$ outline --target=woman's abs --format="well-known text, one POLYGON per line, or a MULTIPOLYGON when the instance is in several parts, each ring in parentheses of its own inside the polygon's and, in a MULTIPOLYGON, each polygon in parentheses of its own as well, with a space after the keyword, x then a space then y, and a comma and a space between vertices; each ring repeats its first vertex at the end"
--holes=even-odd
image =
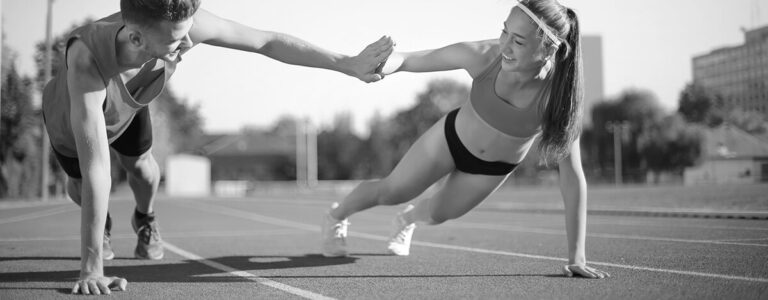
POLYGON ((522 161, 530 149, 535 138, 539 134, 529 137, 515 137, 507 135, 490 126, 475 112, 469 101, 461 107, 456 118, 456 131, 459 138, 466 148, 474 155, 478 158, 489 162, 500 161, 516 164, 522 161))

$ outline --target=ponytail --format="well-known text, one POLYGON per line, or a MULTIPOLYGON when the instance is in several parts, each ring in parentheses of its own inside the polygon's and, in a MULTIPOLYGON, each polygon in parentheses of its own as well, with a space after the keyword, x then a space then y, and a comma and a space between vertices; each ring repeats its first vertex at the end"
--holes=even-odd
POLYGON ((555 61, 552 71, 552 86, 549 98, 543 109, 542 122, 542 137, 539 145, 540 163, 547 165, 551 162, 558 162, 568 155, 570 146, 579 136, 581 132, 581 120, 583 105, 583 80, 579 21, 574 11, 569 8, 565 8, 569 28, 565 40, 558 48, 555 55, 555 61))

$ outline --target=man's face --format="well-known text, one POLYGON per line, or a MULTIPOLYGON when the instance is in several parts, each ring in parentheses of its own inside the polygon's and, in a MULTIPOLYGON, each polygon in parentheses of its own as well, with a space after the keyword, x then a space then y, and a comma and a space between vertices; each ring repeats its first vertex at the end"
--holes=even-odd
POLYGON ((187 20, 176 22, 163 21, 143 30, 142 31, 145 45, 144 49, 151 57, 163 60, 169 62, 175 61, 180 53, 187 49, 192 47, 193 43, 189 37, 189 32, 193 24, 193 18, 188 18, 187 20))

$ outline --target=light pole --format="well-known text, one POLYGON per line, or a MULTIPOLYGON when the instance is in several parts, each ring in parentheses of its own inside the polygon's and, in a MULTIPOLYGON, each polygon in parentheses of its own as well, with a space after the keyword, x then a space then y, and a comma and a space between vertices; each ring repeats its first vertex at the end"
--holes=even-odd
POLYGON ((309 118, 305 118, 304 120, 297 120, 296 145, 296 168, 297 184, 301 187, 308 187, 310 188, 316 186, 318 181, 317 172, 317 131, 311 123, 309 118))
MULTIPOLYGON (((49 160, 49 146, 48 135, 43 121, 41 123, 41 137, 42 141, 41 158, 41 197, 42 201, 48 201, 48 188, 49 176, 48 172, 49 160)), ((47 12, 46 27, 45 50, 44 73, 44 85, 51 79, 51 69, 52 43, 51 39, 52 23, 52 5, 54 0, 47 0, 47 12)), ((42 112, 42 106, 41 108, 41 114, 42 112)))
MULTIPOLYGON (((0 0, 0 71, 2 68, 2 38, 1 36, 3 31, 2 30, 2 0, 0 0)), ((0 131, 1 133, 2 123, 1 121, 2 117, 2 100, 0 96, 0 131)), ((2 83, 4 79, 0 74, 0 91, 2 88, 2 83)))
POLYGON ((625 131, 629 129, 630 124, 626 121, 610 121, 606 123, 606 128, 608 131, 613 133, 614 149, 615 185, 619 186, 623 183, 622 172, 622 137, 625 131))

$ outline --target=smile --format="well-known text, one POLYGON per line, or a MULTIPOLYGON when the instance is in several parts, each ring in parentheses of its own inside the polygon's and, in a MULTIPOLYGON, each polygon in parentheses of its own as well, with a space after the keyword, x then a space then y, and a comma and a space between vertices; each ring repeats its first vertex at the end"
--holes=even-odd
POLYGON ((504 60, 510 61, 514 60, 512 58, 502 53, 501 55, 504 60))

